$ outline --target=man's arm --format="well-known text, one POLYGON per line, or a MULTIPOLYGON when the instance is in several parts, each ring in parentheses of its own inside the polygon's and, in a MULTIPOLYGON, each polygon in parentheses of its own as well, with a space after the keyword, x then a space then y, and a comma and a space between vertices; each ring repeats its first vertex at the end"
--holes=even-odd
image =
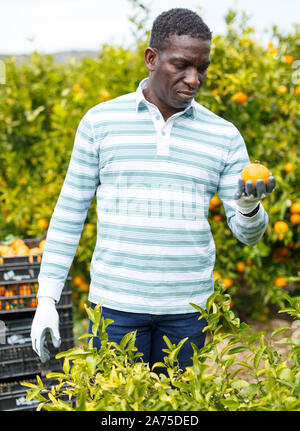
POLYGON ((255 245, 262 237, 266 229, 268 222, 268 216, 263 207, 262 203, 258 202, 257 206, 249 212, 245 211, 244 214, 237 209, 237 202, 234 197, 237 190, 238 181, 240 177, 241 170, 250 163, 246 145, 241 135, 235 128, 235 133, 230 142, 224 156, 222 170, 220 174, 219 183, 217 192, 223 203, 227 219, 227 223, 231 230, 238 240, 247 245, 255 245))
POLYGON ((32 348, 39 356, 42 362, 47 361, 50 357, 49 351, 46 345, 46 331, 50 331, 52 342, 55 347, 60 346, 59 317, 55 305, 59 300, 76 251, 89 207, 99 183, 99 159, 97 146, 92 124, 87 112, 79 124, 76 134, 71 158, 66 176, 50 222, 43 254, 40 271, 38 278, 39 285, 38 294, 38 304, 32 324, 31 331, 32 348))
POLYGON ((80 122, 77 129, 72 153, 69 165, 63 185, 49 224, 38 280, 39 284, 38 297, 50 297, 58 302, 78 246, 86 216, 92 200, 99 183, 99 161, 97 144, 95 139, 93 127, 88 111, 80 122))

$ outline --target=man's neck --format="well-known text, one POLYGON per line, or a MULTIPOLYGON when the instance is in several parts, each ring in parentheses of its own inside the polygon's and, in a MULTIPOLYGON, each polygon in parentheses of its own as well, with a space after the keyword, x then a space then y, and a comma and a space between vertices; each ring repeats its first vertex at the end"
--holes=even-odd
POLYGON ((144 96, 146 100, 153 104, 158 108, 162 115, 165 121, 167 121, 172 115, 176 113, 184 110, 184 108, 180 109, 181 108, 173 108, 168 106, 164 104, 155 96, 154 92, 151 91, 151 87, 149 84, 143 91, 144 96))

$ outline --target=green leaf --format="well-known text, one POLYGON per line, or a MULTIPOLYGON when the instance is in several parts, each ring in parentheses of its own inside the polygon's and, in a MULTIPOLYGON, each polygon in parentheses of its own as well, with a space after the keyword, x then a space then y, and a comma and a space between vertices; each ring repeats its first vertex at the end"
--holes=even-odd
POLYGON ((239 406, 239 402, 234 400, 229 400, 223 399, 222 398, 221 403, 230 410, 236 410, 239 406))
POLYGON ((238 389, 245 388, 249 386, 249 383, 246 381, 242 379, 238 379, 238 380, 233 381, 231 384, 232 387, 238 389))
POLYGON ((154 368, 161 367, 167 368, 167 365, 165 363, 161 362, 157 362, 153 364, 152 369, 153 370, 154 368))
POLYGON ((70 363, 68 358, 65 358, 64 361, 63 366, 63 370, 66 375, 69 375, 70 367, 70 363))
POLYGON ((237 361, 236 364, 243 366, 251 370, 254 368, 251 366, 251 365, 244 361, 237 361))
POLYGON ((38 389, 38 385, 28 382, 21 382, 19 383, 23 386, 29 387, 33 389, 38 389))
POLYGON ((253 362, 255 368, 258 369, 260 361, 264 352, 265 348, 264 348, 262 349, 261 349, 255 354, 253 362))
POLYGON ((239 346, 234 348, 233 348, 228 351, 229 356, 230 355, 242 352, 248 350, 248 347, 246 346, 239 346))

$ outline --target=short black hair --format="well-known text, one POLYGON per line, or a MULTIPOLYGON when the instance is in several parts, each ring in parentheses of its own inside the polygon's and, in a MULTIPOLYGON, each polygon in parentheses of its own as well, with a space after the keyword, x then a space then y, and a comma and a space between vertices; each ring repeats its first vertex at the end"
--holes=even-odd
POLYGON ((185 35, 204 40, 211 40, 212 36, 212 33, 209 28, 198 14, 186 8, 173 8, 164 12, 163 12, 154 20, 151 31, 150 46, 159 50, 163 50, 168 43, 170 35, 185 35))

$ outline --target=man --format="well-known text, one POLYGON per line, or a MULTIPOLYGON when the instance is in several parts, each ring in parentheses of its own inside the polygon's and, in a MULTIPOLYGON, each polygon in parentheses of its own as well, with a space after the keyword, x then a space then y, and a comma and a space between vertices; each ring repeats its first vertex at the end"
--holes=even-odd
POLYGON ((93 307, 103 299, 103 316, 115 321, 108 328, 109 340, 119 342, 126 333, 137 329, 136 347, 144 354, 143 360, 151 365, 163 360, 164 334, 175 344, 185 337, 190 337, 183 345, 178 358, 182 371, 191 363, 192 349, 191 342, 202 348, 206 335, 202 331, 206 323, 189 303, 194 303, 204 307, 214 288, 213 273, 215 258, 215 246, 207 219, 210 200, 217 192, 223 202, 229 227, 237 238, 244 244, 255 245, 263 235, 269 219, 259 200, 275 188, 275 179, 271 176, 266 188, 263 180, 258 180, 256 190, 251 181, 245 185, 239 174, 249 162, 246 146, 241 135, 234 125, 195 102, 194 98, 205 80, 210 61, 211 31, 197 14, 187 9, 175 8, 161 14, 153 23, 150 45, 145 52, 145 62, 150 75, 140 83, 137 91, 94 106, 84 115, 78 127, 68 171, 49 226, 39 277, 38 306, 32 327, 32 341, 34 349, 44 361, 49 357, 44 343, 46 328, 50 329, 54 345, 59 346, 58 318, 54 303, 59 299, 79 241, 88 209, 95 193, 97 197, 98 232, 96 245, 91 262, 91 280, 89 298, 93 307))

